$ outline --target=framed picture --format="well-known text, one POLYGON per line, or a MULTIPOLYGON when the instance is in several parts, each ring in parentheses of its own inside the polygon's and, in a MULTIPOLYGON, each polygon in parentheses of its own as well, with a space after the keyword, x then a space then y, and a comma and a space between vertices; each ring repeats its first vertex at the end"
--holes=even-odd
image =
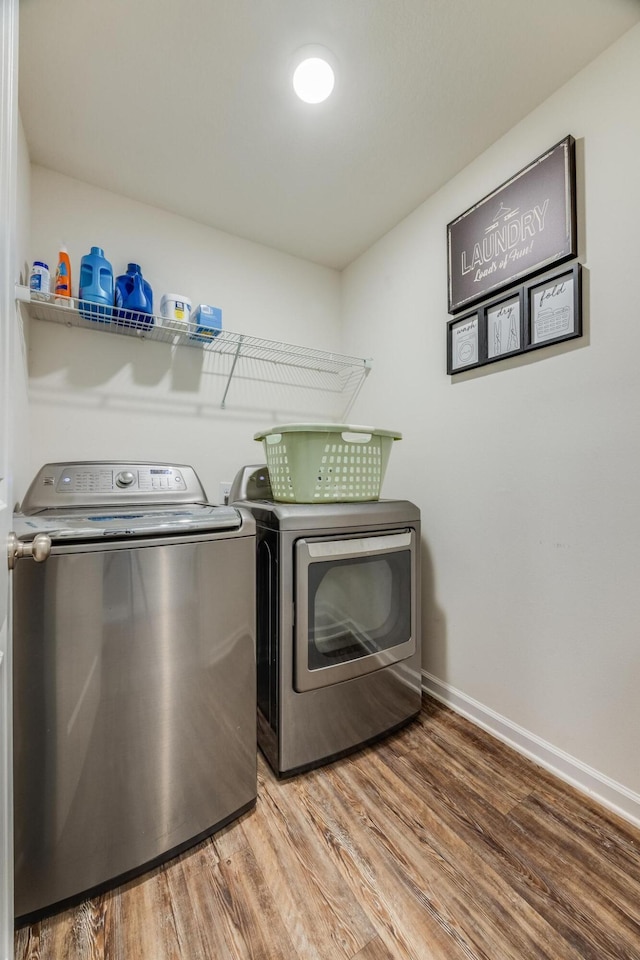
POLYGON ((524 306, 523 289, 519 289, 489 303, 484 306, 484 316, 486 327, 487 354, 486 362, 497 360, 522 352, 524 343, 524 306))
POLYGON ((575 149, 574 137, 567 136, 447 225, 448 281, 448 310, 453 314, 524 279, 577 256, 575 149))
POLYGON ((447 373, 452 374, 477 366, 482 362, 483 355, 480 316, 478 310, 460 318, 455 318, 447 323, 447 373))
POLYGON ((582 336, 581 271, 580 264, 576 264, 570 268, 524 286, 526 316, 525 331, 525 349, 527 350, 582 336))

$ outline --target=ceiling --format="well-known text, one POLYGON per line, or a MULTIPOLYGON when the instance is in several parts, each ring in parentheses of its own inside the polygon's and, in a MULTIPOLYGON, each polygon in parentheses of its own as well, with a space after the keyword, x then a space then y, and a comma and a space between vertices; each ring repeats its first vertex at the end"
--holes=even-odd
POLYGON ((20 0, 19 104, 32 162, 228 232, 341 270, 640 19, 640 0, 207 0, 20 0), (308 106, 296 98, 289 83, 294 53, 307 43, 328 46, 338 62, 334 95, 323 104, 308 106))

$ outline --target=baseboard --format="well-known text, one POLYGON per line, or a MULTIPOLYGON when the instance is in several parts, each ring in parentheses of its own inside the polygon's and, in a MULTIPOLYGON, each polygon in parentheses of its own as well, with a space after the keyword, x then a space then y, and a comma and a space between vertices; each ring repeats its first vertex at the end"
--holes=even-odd
POLYGON ((585 764, 446 683, 422 670, 422 687, 424 692, 448 706, 520 753, 594 799, 635 826, 640 828, 640 795, 585 764))

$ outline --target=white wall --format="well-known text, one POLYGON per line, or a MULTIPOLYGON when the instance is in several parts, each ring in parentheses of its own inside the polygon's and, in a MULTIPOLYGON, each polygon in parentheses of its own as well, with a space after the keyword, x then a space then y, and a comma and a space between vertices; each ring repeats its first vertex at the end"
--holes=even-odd
POLYGON ((343 275, 344 350, 374 357, 374 370, 352 416, 403 431, 405 439, 392 452, 384 494, 410 497, 421 507, 424 533, 424 664, 427 687, 640 821, 640 764, 637 757, 640 722, 640 585, 640 385, 638 343, 640 309, 637 288, 638 216, 640 209, 640 27, 636 27, 354 263, 343 275), (581 259, 585 267, 585 336, 580 340, 450 378, 445 374, 447 303, 446 224, 568 133, 577 138, 581 259))
MULTIPOLYGON (((210 498, 217 501, 219 481, 232 479, 240 465, 264 460, 261 446, 252 439, 255 432, 278 421, 332 419, 325 395, 303 384, 284 386, 263 382, 275 373, 270 364, 242 363, 230 389, 226 410, 219 409, 229 363, 204 360, 202 351, 100 332, 72 329, 42 321, 32 321, 30 352, 30 392, 32 423, 32 474, 47 461, 99 458, 164 460, 194 464, 210 498)), ((128 261, 139 263, 154 292, 154 310, 158 311, 161 293, 172 292, 223 308, 223 328, 252 336, 330 350, 340 349, 340 274, 331 270, 235 237, 163 211, 93 187, 38 166, 32 166, 31 259, 44 259, 53 270, 60 244, 69 248, 73 286, 76 293, 80 260, 93 244, 103 247, 116 275, 125 272, 128 261)))

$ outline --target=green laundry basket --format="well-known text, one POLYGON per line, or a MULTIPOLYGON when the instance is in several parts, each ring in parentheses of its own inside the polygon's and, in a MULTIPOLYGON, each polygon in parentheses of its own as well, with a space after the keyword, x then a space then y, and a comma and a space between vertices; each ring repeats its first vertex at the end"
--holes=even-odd
POLYGON ((276 501, 294 503, 328 503, 378 500, 393 441, 402 439, 401 434, 368 426, 336 424, 296 423, 280 425, 268 431, 255 434, 254 439, 263 442, 273 496, 276 501))

